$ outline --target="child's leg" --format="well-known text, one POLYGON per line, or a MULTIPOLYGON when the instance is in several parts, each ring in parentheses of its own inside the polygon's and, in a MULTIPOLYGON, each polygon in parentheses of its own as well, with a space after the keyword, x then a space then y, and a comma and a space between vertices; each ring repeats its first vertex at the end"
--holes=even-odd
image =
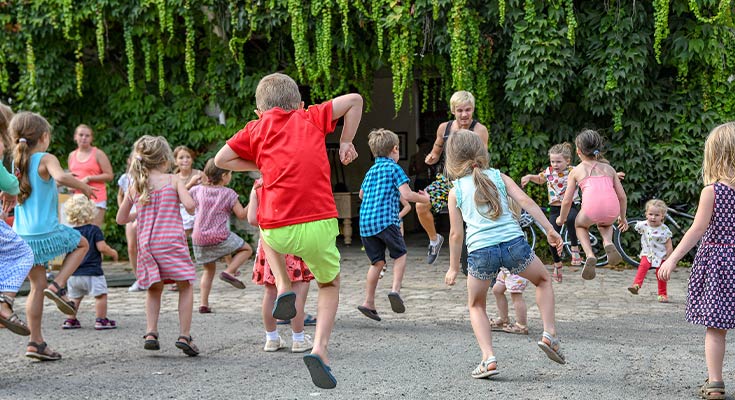
POLYGON ((486 309, 487 294, 491 281, 489 280, 480 280, 469 275, 467 279, 468 295, 468 305, 470 313, 471 324, 475 335, 482 352, 482 359, 486 360, 494 355, 492 344, 490 321, 487 316, 486 309))
POLYGON ((146 298, 146 332, 150 332, 157 333, 158 331, 157 325, 160 311, 162 291, 164 287, 163 283, 159 281, 150 286, 147 291, 146 298))
POLYGON ((41 328, 44 299, 44 290, 47 284, 45 268, 43 265, 34 265, 29 272, 28 277, 30 284, 30 291, 26 303, 26 315, 29 329, 31 333, 29 340, 31 342, 40 343, 44 341, 42 335, 41 328))
POLYGON ((613 229, 611 225, 609 225, 597 224, 597 227, 603 239, 603 245, 605 246, 613 244, 613 238, 612 240, 613 233, 613 229))
POLYGON ((93 220, 93 224, 101 228, 104 223, 105 214, 106 210, 105 208, 97 207, 96 208, 96 213, 93 220))
POLYGON ((267 244, 265 240, 261 240, 261 245, 264 251, 270 269, 276 280, 276 285, 279 295, 292 290, 291 282, 287 273, 286 267, 285 256, 282 254, 275 251, 267 244))
POLYGON ((544 331, 556 337, 555 318, 555 300, 551 280, 548 273, 541 262, 535 255, 534 259, 528 267, 522 272, 519 275, 527 279, 536 286, 536 302, 541 315, 544 331))
POLYGON ((251 257, 253 253, 253 249, 248 243, 244 243, 242 247, 236 251, 236 252, 231 258, 227 265, 226 272, 233 276, 236 274, 240 266, 244 263, 251 257))
POLYGON ((522 293, 511 293, 511 298, 513 302, 514 310, 515 311, 516 323, 521 324, 519 325, 527 326, 527 307, 522 293))
POLYGON ((95 314, 96 318, 103 319, 107 318, 107 294, 102 294, 95 297, 95 314))
POLYGON ((305 312, 304 310, 310 285, 309 282, 298 281, 292 283, 293 289, 297 296, 296 303, 296 307, 297 313, 295 317, 291 319, 291 325, 292 331, 296 333, 300 333, 304 331, 304 324, 305 312))
POLYGON ((640 262, 634 281, 634 285, 636 285, 640 288, 643 284, 644 279, 647 273, 651 266, 649 260, 645 256, 641 258, 640 262))
POLYGON ((200 306, 209 306, 208 298, 211 291, 212 285, 216 270, 216 264, 213 262, 202 265, 204 270, 201 278, 200 285, 200 306))
POLYGON ((311 353, 320 356, 323 362, 328 365, 327 349, 329 341, 333 328, 339 300, 340 275, 338 274, 332 282, 324 283, 318 283, 319 289, 317 310, 318 318, 315 332, 314 345, 311 353))
POLYGON ((709 382, 723 382, 723 377, 722 373, 726 344, 726 338, 727 330, 723 330, 709 327, 706 329, 705 340, 705 355, 708 372, 708 376, 709 382))
POLYGON ((393 281, 392 288, 392 292, 399 293, 402 286, 402 282, 405 271, 407 255, 406 254, 394 260, 393 281))
POLYGON ((70 300, 74 303, 75 309, 78 311, 73 314, 68 314, 66 315, 68 319, 76 319, 77 317, 79 308, 83 297, 79 297, 77 298, 73 298, 70 300))
MULTIPOLYGON (((76 270, 83 260, 89 248, 89 244, 85 238, 81 237, 78 247, 66 256, 63 261, 59 272, 53 280, 61 287, 65 287, 68 279, 76 270)), ((53 286, 49 285, 49 289, 53 286)))
POLYGON ((587 258, 595 256, 591 244, 589 236, 589 227, 593 222, 585 215, 584 211, 580 211, 577 216, 575 223, 575 230, 579 241, 587 258))
POLYGON ((492 291, 495 297, 498 313, 499 320, 496 322, 506 324, 509 322, 509 311, 507 299, 505 295, 506 288, 504 284, 498 281, 493 285, 492 291))
POLYGON ((377 262, 370 267, 367 273, 366 282, 366 296, 365 300, 362 305, 362 306, 367 308, 371 310, 376 310, 374 301, 380 273, 382 269, 385 264, 385 260, 377 262))
POLYGON ((134 272, 137 268, 137 222, 133 222, 125 225, 125 232, 127 243, 127 248, 130 264, 134 272))
MULTIPOLYGON (((262 303, 262 317, 265 328, 267 332, 274 332, 277 328, 277 323, 276 319, 272 315, 272 310, 273 304, 277 296, 277 290, 275 285, 270 285, 266 284, 264 288, 264 293, 262 303)), ((298 294, 297 296, 297 302, 298 300, 298 294)), ((298 314, 298 307, 297 312, 298 314)))
POLYGON ((180 336, 190 336, 190 331, 192 319, 193 299, 193 286, 187 281, 177 281, 176 283, 178 287, 179 295, 178 308, 180 327, 180 336))
POLYGON ((656 272, 656 276, 658 283, 658 295, 661 296, 667 297, 667 281, 664 281, 658 278, 658 267, 655 272, 656 272))

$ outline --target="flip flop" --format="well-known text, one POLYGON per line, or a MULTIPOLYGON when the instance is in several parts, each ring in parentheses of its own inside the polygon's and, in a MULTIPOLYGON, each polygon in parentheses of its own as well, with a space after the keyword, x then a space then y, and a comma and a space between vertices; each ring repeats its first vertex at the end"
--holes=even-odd
POLYGON ((595 278, 596 274, 596 269, 597 258, 593 257, 587 257, 584 266, 582 270, 582 278, 585 280, 591 280, 595 278))
POLYGON ((614 244, 609 244, 604 247, 605 251, 607 255, 608 263, 609 266, 615 266, 623 262, 622 256, 617 249, 614 244))
POLYGON ((367 317, 376 321, 381 321, 381 319, 376 310, 370 309, 366 307, 362 306, 358 306, 357 308, 361 313, 367 317))
POLYGON ((296 312, 295 303, 296 299, 296 295, 293 291, 289 291, 280 295, 276 298, 272 312, 272 316, 276 319, 285 320, 289 320, 296 316, 296 312))
POLYGON ((398 292, 391 292, 388 294, 388 298, 390 302, 391 308, 395 313, 404 313, 405 311, 405 306, 403 301, 398 292))
POLYGON ((219 279, 229 284, 238 289, 245 289, 245 284, 240 280, 236 278, 232 275, 224 271, 220 273, 219 279))
POLYGON ((314 354, 310 354, 303 357, 304 362, 310 373, 313 382, 317 387, 325 389, 332 389, 336 387, 337 381, 333 374, 331 372, 331 368, 324 363, 319 355, 314 354))

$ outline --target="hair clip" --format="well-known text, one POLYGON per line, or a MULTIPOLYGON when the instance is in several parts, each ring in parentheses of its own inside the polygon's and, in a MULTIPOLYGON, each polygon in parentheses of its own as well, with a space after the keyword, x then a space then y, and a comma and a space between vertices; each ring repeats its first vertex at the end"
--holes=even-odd
POLYGON ((138 161, 142 161, 142 156, 138 155, 135 156, 135 157, 138 161))
POLYGON ((600 154, 600 150, 597 149, 593 151, 593 155, 596 156, 600 154))
POLYGON ((19 138, 18 141, 18 143, 27 143, 27 139, 25 138, 19 138))

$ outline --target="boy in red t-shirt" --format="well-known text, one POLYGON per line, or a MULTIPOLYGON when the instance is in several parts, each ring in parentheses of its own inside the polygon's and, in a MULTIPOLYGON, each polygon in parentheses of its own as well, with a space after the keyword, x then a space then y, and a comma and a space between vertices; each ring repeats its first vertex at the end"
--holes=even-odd
POLYGON ((278 295, 272 313, 275 318, 284 320, 293 318, 296 313, 295 303, 296 299, 286 269, 284 254, 292 254, 303 258, 319 285, 318 316, 313 349, 304 359, 315 385, 322 388, 334 388, 337 382, 328 366, 327 347, 334 323, 339 297, 340 254, 336 246, 336 237, 338 233, 337 212, 331 189, 330 168, 325 145, 325 135, 334 131, 338 119, 344 117, 339 153, 341 162, 346 165, 355 160, 358 155, 352 142, 361 118, 363 101, 359 94, 347 94, 304 110, 296 82, 285 74, 275 73, 262 78, 256 89, 257 120, 251 121, 231 138, 215 157, 215 163, 219 168, 237 171, 260 170, 263 176, 263 184, 257 216, 267 260, 275 276, 278 295))

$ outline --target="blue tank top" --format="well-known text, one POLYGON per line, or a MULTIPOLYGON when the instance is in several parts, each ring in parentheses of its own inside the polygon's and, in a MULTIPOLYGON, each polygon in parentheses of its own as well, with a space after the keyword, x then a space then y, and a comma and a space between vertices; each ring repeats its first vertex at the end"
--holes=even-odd
POLYGON ((45 180, 39 175, 38 170, 41 160, 47 153, 38 152, 31 155, 29 163, 28 176, 32 190, 30 195, 22 204, 15 207, 15 218, 14 229, 19 235, 26 236, 39 236, 55 231, 59 225, 58 212, 58 195, 56 181, 52 178, 45 180))
POLYGON ((520 225, 514 218, 508 204, 506 187, 498 170, 490 168, 483 171, 497 187, 499 194, 502 210, 500 216, 494 220, 482 215, 488 211, 486 206, 479 210, 474 199, 476 189, 472 175, 462 177, 454 182, 454 188, 457 201, 457 207, 461 210, 463 219, 467 225, 466 232, 466 241, 469 252, 512 240, 523 235, 520 225))

